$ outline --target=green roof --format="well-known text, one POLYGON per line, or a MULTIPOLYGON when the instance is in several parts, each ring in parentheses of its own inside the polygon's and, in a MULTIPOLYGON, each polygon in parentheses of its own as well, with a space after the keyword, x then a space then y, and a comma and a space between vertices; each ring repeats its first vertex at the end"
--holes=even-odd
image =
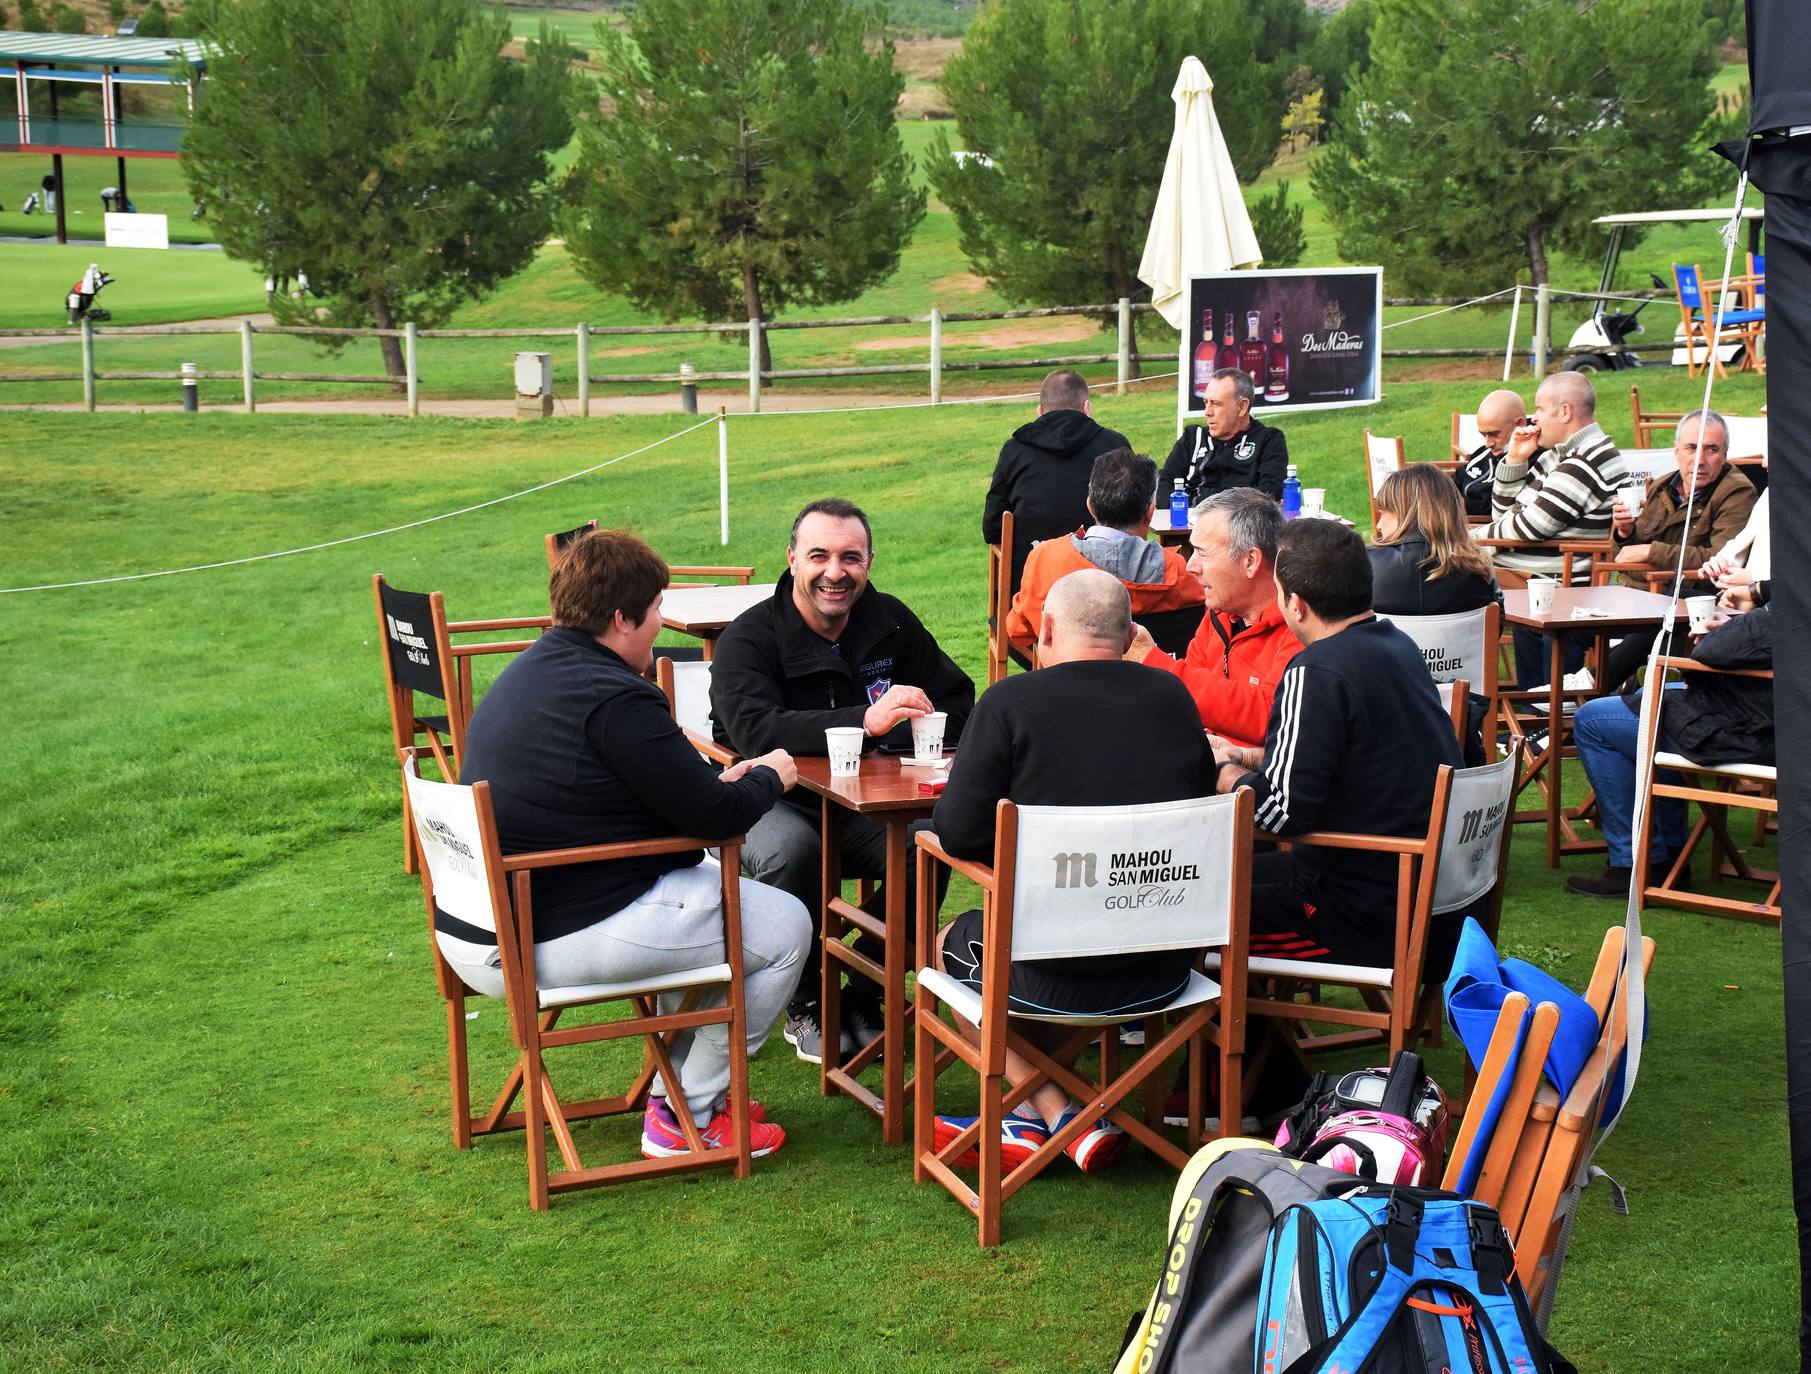
POLYGON ((53 34, 0 31, 0 62, 11 63, 15 61, 98 66, 170 67, 185 59, 197 67, 205 66, 205 45, 197 40, 53 34))

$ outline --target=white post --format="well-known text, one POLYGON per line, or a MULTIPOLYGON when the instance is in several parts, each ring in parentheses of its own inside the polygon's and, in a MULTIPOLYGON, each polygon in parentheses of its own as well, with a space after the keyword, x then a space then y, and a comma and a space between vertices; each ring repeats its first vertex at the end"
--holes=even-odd
POLYGON ((246 413, 250 414, 255 412, 253 357, 253 327, 250 321, 241 321, 240 332, 243 397, 246 413))
POLYGON ((933 306, 929 313, 930 333, 930 399, 933 404, 940 404, 942 389, 942 316, 939 307, 933 306))
POLYGON ((94 412, 96 408, 96 388, 93 326, 91 320, 85 313, 81 321, 81 341, 84 407, 87 412, 94 412))
POLYGON ((1549 363, 1551 322, 1550 317, 1551 299, 1549 287, 1544 283, 1536 287, 1534 358, 1534 374, 1537 382, 1546 376, 1549 363))
POLYGON ((729 543, 729 464, 728 434, 725 408, 720 406, 718 418, 719 460, 720 544, 725 546, 729 543))
POLYGON ((417 351, 418 340, 416 322, 410 321, 405 323, 405 363, 408 415, 416 418, 419 414, 417 351))
POLYGON ((760 409, 761 387, 760 357, 761 353, 762 322, 752 318, 748 324, 749 413, 758 413, 760 409))
POLYGON ((1505 352, 1502 376, 1502 380, 1506 383, 1510 380, 1523 288, 1519 283, 1515 289, 1515 293, 1505 352))
POLYGON ((578 370, 577 390, 580 415, 584 418, 590 418, 590 396, 589 353, 590 333, 588 323, 581 322, 576 326, 578 370))
POLYGON ((1125 396, 1131 373, 1131 301, 1123 297, 1118 300, 1117 329, 1117 379, 1116 394, 1125 396))

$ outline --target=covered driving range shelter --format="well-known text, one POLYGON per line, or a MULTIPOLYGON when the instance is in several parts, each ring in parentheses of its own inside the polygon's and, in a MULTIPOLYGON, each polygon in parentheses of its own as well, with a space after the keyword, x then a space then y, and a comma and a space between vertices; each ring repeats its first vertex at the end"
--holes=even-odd
POLYGON ((0 128, 0 152, 47 153, 51 158, 58 243, 67 242, 62 162, 63 156, 112 156, 118 161, 117 186, 123 202, 127 189, 128 158, 179 158, 188 115, 192 112, 206 62, 204 44, 191 40, 55 34, 0 31, 0 80, 13 79, 15 119, 0 128), (163 108, 127 113, 128 88, 152 88, 175 97, 157 102, 163 108))

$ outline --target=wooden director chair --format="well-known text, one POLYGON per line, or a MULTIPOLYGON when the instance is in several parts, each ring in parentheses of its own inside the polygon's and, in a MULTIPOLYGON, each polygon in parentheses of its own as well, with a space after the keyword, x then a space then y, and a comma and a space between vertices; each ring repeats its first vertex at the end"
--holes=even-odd
POLYGON ((937 863, 974 880, 984 893, 983 988, 978 992, 934 967, 919 969, 916 988, 914 1103, 914 1179, 934 1179, 977 1216, 981 1246, 999 1245, 1001 1205, 1105 1117, 1179 1171, 1199 1144, 1205 1082, 1204 1041, 1218 1048, 1220 1118, 1236 1133, 1241 1107, 1253 798, 1248 789, 1228 796, 1124 807, 1019 807, 1006 800, 997 805, 993 867, 951 857, 932 833, 918 834, 918 947, 927 958, 935 947, 937 863), (1136 1016, 1036 1014, 1008 1006, 1009 977, 1013 961, 1212 948, 1227 969, 1220 985, 1197 970, 1170 1004, 1136 1016), (1010 1173, 1003 1173, 1000 1140, 1003 1117, 1045 1082, 1053 1082, 1084 1104, 1073 1120, 1010 1173), (1149 884, 1113 885, 1116 850, 1185 855, 1196 871, 1161 886, 1174 903, 1131 909, 1108 906, 1113 896, 1149 891, 1149 884), (939 1151, 934 1149, 935 1079, 945 1065, 958 1058, 980 1077, 978 1122, 939 1151), (1158 1132, 1165 1060, 1186 1044, 1188 1053, 1188 1154, 1158 1132), (1013 1023, 1031 1019, 1071 1031, 1056 1054, 1046 1054, 1014 1031, 1013 1023), (1147 1048, 1127 1066, 1118 1064, 1116 1028, 1132 1019, 1144 1022, 1147 1048), (1100 1082, 1091 1084, 1061 1063, 1095 1039, 1102 1040, 1100 1082), (1036 1067, 1037 1075, 1014 1088, 1004 1082, 1007 1046, 1036 1067), (979 1155, 977 1186, 971 1188, 955 1171, 954 1162, 972 1150, 979 1155), (938 1016, 939 1005, 979 1032, 979 1048, 938 1016), (1143 1119, 1121 1106, 1132 1089, 1145 1084, 1143 1119))
MULTIPOLYGON (((1420 649, 1436 686, 1462 681, 1476 687, 1477 695, 1486 702, 1483 742, 1486 760, 1493 758, 1502 706, 1498 647, 1501 636, 1501 608, 1494 603, 1475 610, 1444 615, 1378 615, 1378 619, 1388 621, 1404 632, 1420 649)), ((1513 734, 1516 728, 1513 719, 1508 724, 1513 734)))
POLYGON ((693 746, 702 756, 726 767, 737 762, 739 757, 735 751, 715 741, 709 692, 710 688, 711 662, 707 660, 678 661, 662 656, 655 661, 656 682, 666 696, 672 713, 693 746))
POLYGON ((1293 1022, 1300 1028, 1297 1046, 1307 1052, 1385 1040, 1391 1058, 1437 1026, 1437 988, 1422 989, 1428 948, 1435 919, 1486 901, 1480 923, 1494 939, 1499 923, 1507 862, 1507 828, 1520 758, 1515 748, 1504 758, 1477 768, 1455 770, 1443 764, 1437 776, 1427 832, 1417 839, 1319 831, 1289 836, 1286 842, 1398 856, 1398 896, 1392 964, 1376 966, 1255 957, 1248 962, 1255 993, 1246 999, 1246 1014, 1293 1022), (1329 1004, 1320 998, 1328 985, 1356 990, 1362 1006, 1329 1004), (1344 1026, 1352 1029, 1316 1035, 1308 1032, 1312 1025, 1344 1026))
MULTIPOLYGON (((466 731, 474 708, 473 660, 482 656, 521 652, 533 639, 459 643, 460 636, 532 629, 537 634, 551 624, 548 616, 448 621, 442 593, 412 593, 390 586, 381 574, 374 574, 373 584, 394 744, 400 759, 404 750, 424 742, 446 780, 457 781, 459 765, 465 754, 466 731), (417 705, 417 694, 440 701, 443 713, 425 714, 417 705)), ((404 871, 416 872, 416 850, 405 795, 403 799, 404 871)))
MULTIPOLYGON (((1504 1001, 1440 1185, 1494 1206, 1516 1250, 1518 1272, 1532 1307, 1552 1280, 1553 1259, 1567 1215, 1576 1202, 1567 1195, 1588 1155, 1627 1040, 1625 927, 1617 925, 1606 932, 1585 997, 1601 1028, 1596 1046, 1563 1102, 1542 1070, 1560 1020, 1557 1006, 1543 1002, 1529 1013, 1528 998, 1512 991, 1504 1001)), ((1643 937, 1644 970, 1651 967, 1655 942, 1643 937)))
MULTIPOLYGON (((744 585, 750 584, 755 570, 753 566, 701 565, 668 565, 672 578, 704 579, 684 582, 670 582, 670 586, 699 586, 718 585, 726 582, 744 585)), ((561 552, 576 539, 599 528, 599 522, 595 518, 574 529, 550 533, 545 536, 545 549, 548 568, 550 573, 554 570, 561 552)))
POLYGON ((988 571, 986 655, 986 683, 991 686, 1008 676, 1010 646, 1006 627, 1013 594, 1011 571, 1013 560, 1015 517, 1010 510, 1003 513, 1000 544, 988 546, 988 571))
POLYGON ((1392 474, 1402 469, 1406 462, 1404 442, 1401 437, 1377 436, 1366 428, 1364 435, 1368 475, 1368 491, 1371 505, 1372 527, 1374 534, 1377 527, 1376 497, 1384 481, 1392 474))
POLYGON ((487 783, 465 786, 422 779, 412 749, 403 762, 404 781, 423 859, 422 880, 437 976, 446 1008, 453 1086, 454 1145, 468 1149, 472 1136, 517 1129, 526 1131, 530 1208, 546 1211, 551 1194, 659 1174, 726 1166, 743 1178, 752 1171, 738 873, 740 837, 722 842, 724 961, 641 981, 544 988, 537 983, 530 876, 534 870, 705 848, 708 841, 686 836, 502 856, 487 783), (463 1006, 469 991, 441 955, 433 934, 435 910, 496 936, 517 1063, 487 1114, 471 1117, 463 1006), (678 1156, 588 1167, 582 1163, 571 1129, 573 1121, 643 1111, 656 1071, 670 1091, 669 1103, 691 1149, 678 1156), (712 1025, 726 1026, 730 1044, 729 1107, 734 1143, 708 1149, 681 1092, 669 1049, 677 1032, 712 1025), (644 1039, 643 1066, 622 1095, 568 1103, 561 1100, 543 1058, 546 1050, 632 1037, 644 1039), (558 1027, 560 1015, 572 1007, 629 1002, 631 1016, 574 1027, 558 1027), (550 1174, 546 1135, 551 1130, 565 1169, 550 1174), (662 1012, 657 999, 683 993, 676 1010, 662 1012), (722 1006, 699 1006, 699 996, 720 992, 722 1006))
MULTIPOLYGON (((1732 808, 1758 813, 1756 844, 1763 838, 1767 819, 1778 815, 1776 766, 1753 764, 1698 764, 1682 754, 1658 749, 1663 685, 1652 681, 1643 697, 1644 726, 1652 755, 1642 829, 1636 841, 1634 879, 1643 903, 1676 907, 1707 914, 1776 922, 1781 919, 1781 881, 1778 871, 1754 868, 1729 833, 1727 812, 1732 808), (1653 826, 1653 809, 1656 798, 1672 798, 1698 803, 1701 813, 1678 856, 1658 875, 1650 867, 1648 852, 1653 826), (1731 880, 1761 884, 1768 890, 1765 899, 1754 903, 1684 888, 1684 871, 1707 837, 1710 841, 1708 881, 1731 880), (1661 779, 1662 770, 1689 776, 1675 782, 1661 779)), ((1663 679, 1667 670, 1718 674, 1772 682, 1772 669, 1716 669, 1686 657, 1664 657, 1657 660, 1663 679)))

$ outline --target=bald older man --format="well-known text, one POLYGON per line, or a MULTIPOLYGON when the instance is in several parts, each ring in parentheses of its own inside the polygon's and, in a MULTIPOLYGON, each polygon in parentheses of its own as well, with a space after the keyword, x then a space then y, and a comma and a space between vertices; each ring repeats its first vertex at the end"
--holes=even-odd
MULTIPOLYGON (((958 858, 992 860, 995 807, 1002 798, 1024 805, 1121 805, 1178 800, 1213 794, 1214 764, 1191 693, 1178 678, 1121 658, 1133 637, 1129 594, 1119 579, 1101 570, 1081 570, 1058 579, 1045 601, 1039 630, 1038 671, 999 682, 982 696, 967 724, 946 791, 930 821, 946 849, 958 858)), ((1151 954, 1020 962, 1012 966, 1009 994, 1014 1008, 1133 1015, 1171 1000, 1188 978, 1192 950, 1151 954)), ((1048 1083, 1003 1124, 1002 1159, 1009 1170, 1064 1124, 1075 1106, 1062 1089, 1048 1083)), ((979 990, 982 968, 983 915, 971 909, 946 926, 938 947, 942 969, 979 990)), ((1117 1128, 1107 1123, 1081 1135, 1067 1151, 1083 1172, 1096 1172, 1118 1154, 1124 1140, 1117 1128)), ((971 1123, 972 1118, 941 1118, 936 1129, 939 1148, 971 1123)), ((1015 1084, 1030 1074, 1030 1067, 1009 1053, 1006 1074, 1015 1084)))
MULTIPOLYGON (((1611 534, 1612 504, 1631 471, 1618 449, 1595 421, 1595 389, 1581 373, 1563 371, 1547 377, 1537 389, 1535 414, 1513 432, 1505 458, 1497 466, 1492 498, 1493 522, 1475 532, 1481 538, 1512 540, 1551 546, 1565 540, 1606 540, 1611 534)), ((1562 562, 1556 553, 1493 548, 1492 557, 1504 586, 1520 586, 1532 574, 1559 575, 1562 562)), ((1520 628, 1515 633, 1518 686, 1526 690, 1546 681, 1549 660, 1545 638, 1520 628)), ((1573 636, 1568 645, 1567 672, 1583 665, 1583 639, 1573 636)))
POLYGON ((1496 468, 1506 454, 1514 430, 1526 423, 1527 409, 1521 396, 1513 390, 1499 389, 1491 392, 1480 402, 1475 415, 1475 423, 1481 442, 1454 472, 1454 479, 1460 491, 1468 516, 1489 516, 1496 468))

